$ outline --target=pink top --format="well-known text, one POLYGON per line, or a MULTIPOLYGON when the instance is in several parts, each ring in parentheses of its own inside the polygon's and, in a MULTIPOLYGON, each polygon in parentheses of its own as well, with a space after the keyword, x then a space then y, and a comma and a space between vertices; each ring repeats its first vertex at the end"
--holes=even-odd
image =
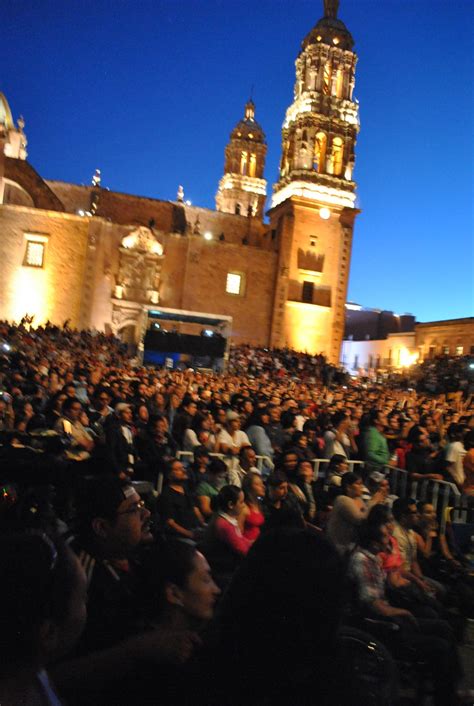
POLYGON ((398 571, 402 568, 402 559, 398 543, 396 538, 392 535, 390 537, 391 547, 391 551, 387 552, 382 552, 377 555, 381 558, 383 571, 387 574, 391 572, 398 571))
POLYGON ((249 507, 249 514, 246 516, 245 521, 243 533, 243 537, 253 542, 259 537, 260 533, 260 528, 263 524, 265 519, 263 513, 259 510, 255 510, 249 507))
POLYGON ((238 554, 242 556, 246 555, 251 545, 250 541, 242 535, 237 523, 235 525, 224 517, 220 516, 216 519, 215 526, 215 531, 217 538, 229 546, 238 554))

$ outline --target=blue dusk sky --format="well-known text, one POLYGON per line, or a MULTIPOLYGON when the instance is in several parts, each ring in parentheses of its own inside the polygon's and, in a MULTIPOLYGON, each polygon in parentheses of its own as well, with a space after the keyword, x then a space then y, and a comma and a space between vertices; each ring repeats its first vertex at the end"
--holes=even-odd
MULTIPOLYGON (((173 200, 179 183, 195 205, 212 208, 229 133, 241 116, 252 86, 257 118, 267 134, 268 150, 266 175, 270 187, 277 180, 282 120, 293 95, 294 63, 302 40, 323 14, 323 0, 22 0, 2 0, 0 91, 5 93, 15 118, 25 116, 29 161, 44 178, 88 184, 96 167, 102 170, 102 184, 113 190, 173 200)), ((472 0, 340 0, 339 15, 353 35, 359 59, 354 97, 360 102, 361 129, 356 150, 359 216, 356 222, 348 299, 365 306, 413 313, 422 321, 474 315, 473 248, 474 4, 472 0)))

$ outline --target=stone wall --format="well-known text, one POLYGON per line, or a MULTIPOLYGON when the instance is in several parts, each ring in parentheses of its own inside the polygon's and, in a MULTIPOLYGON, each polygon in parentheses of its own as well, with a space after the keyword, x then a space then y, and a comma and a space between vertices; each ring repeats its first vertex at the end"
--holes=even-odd
POLYGON ((446 354, 452 356, 457 354, 468 355, 474 355, 474 317, 441 321, 418 323, 415 326, 415 335, 416 345, 419 351, 421 360, 438 355, 446 354))
POLYGON ((18 322, 25 314, 34 314, 36 324, 49 320, 59 325, 69 318, 72 326, 82 326, 81 307, 84 284, 84 275, 88 238, 88 220, 53 211, 46 211, 24 207, 3 205, 0 209, 0 260, 2 264, 2 285, 0 301, 0 318, 18 322), (27 242, 25 234, 36 234, 46 238, 43 268, 24 265, 27 242))

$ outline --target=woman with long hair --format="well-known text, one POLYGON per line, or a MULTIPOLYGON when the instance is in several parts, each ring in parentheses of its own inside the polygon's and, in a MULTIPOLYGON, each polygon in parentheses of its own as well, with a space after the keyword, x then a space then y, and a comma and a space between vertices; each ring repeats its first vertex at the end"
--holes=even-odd
POLYGON ((262 511, 261 500, 265 494, 265 486, 259 473, 251 472, 243 478, 242 487, 246 508, 243 525, 243 536, 251 541, 255 541, 260 535, 261 527, 264 523, 265 519, 264 515, 262 511))

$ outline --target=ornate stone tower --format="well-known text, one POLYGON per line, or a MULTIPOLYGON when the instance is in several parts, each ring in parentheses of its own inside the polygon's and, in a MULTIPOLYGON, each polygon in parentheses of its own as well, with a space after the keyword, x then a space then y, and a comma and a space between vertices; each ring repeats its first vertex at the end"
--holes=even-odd
POLYGON ((219 183, 218 191, 216 195, 216 209, 223 212, 244 215, 250 215, 262 218, 266 197, 266 181, 263 177, 267 147, 263 130, 255 119, 255 105, 251 99, 246 103, 244 118, 238 122, 231 134, 229 142, 225 150, 225 157, 224 174, 219 183))
POLYGON ((274 186, 270 219, 279 244, 279 266, 277 276, 270 344, 275 347, 289 346, 310 352, 324 352, 332 363, 337 363, 344 329, 344 306, 347 290, 354 220, 358 211, 355 207, 354 149, 359 126, 357 103, 353 101, 356 56, 353 50, 353 39, 342 21, 337 18, 338 0, 324 0, 325 15, 304 39, 296 64, 296 79, 293 102, 287 110, 282 132, 282 152, 279 180, 274 186))

